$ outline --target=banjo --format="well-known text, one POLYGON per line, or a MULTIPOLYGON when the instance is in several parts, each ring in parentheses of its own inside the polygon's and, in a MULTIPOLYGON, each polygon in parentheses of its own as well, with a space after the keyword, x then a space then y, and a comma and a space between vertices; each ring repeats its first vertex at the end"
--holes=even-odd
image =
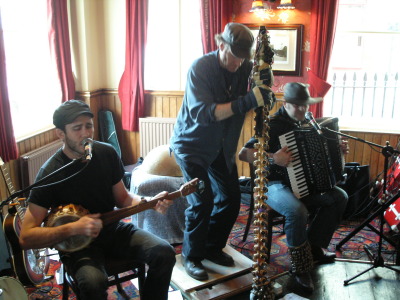
MULTIPOLYGON (((202 192, 203 186, 203 182, 196 178, 195 178, 181 186, 179 190, 169 193, 163 197, 155 197, 148 201, 142 200, 139 204, 115 210, 101 214, 100 218, 103 222, 103 226, 115 222, 132 215, 151 208, 155 207, 158 201, 163 199, 172 200, 177 198, 186 196, 196 191, 202 192)), ((79 220, 82 217, 90 213, 90 212, 81 205, 71 204, 57 207, 51 210, 44 222, 44 226, 49 227, 54 227, 58 226, 79 220)), ((54 245, 54 248, 63 252, 74 252, 82 249, 88 246, 92 242, 93 238, 85 235, 76 235, 70 237, 65 240, 54 245)))

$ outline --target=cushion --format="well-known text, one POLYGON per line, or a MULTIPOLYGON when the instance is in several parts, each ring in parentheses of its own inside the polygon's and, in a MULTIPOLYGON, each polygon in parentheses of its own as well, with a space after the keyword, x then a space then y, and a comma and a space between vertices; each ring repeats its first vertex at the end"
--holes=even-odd
POLYGON ((148 153, 143 162, 141 167, 142 171, 149 174, 162 176, 183 177, 180 169, 176 162, 172 152, 170 153, 169 145, 162 145, 153 149, 148 153))

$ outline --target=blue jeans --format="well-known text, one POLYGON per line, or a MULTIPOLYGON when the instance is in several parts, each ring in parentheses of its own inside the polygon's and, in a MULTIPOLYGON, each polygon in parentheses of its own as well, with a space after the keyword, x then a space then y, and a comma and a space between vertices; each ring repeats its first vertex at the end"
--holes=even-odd
POLYGON ((185 212, 185 227, 182 251, 183 256, 193 258, 201 259, 205 258, 206 253, 222 250, 226 245, 230 233, 239 213, 241 197, 236 164, 229 170, 221 151, 220 155, 216 159, 209 167, 188 162, 182 160, 175 155, 175 159, 182 171, 185 181, 187 181, 197 178, 204 181, 205 190, 202 193, 196 192, 186 196, 189 206, 185 212))
POLYGON ((144 285, 141 291, 143 297, 140 299, 146 299, 150 300, 157 299, 164 300, 168 299, 168 291, 173 268, 175 264, 175 252, 172 246, 165 241, 146 231, 139 229, 128 223, 119 222, 107 226, 102 230, 98 238, 87 247, 82 250, 71 253, 67 253, 61 254, 61 260, 71 274, 77 281, 79 288, 81 292, 80 299, 102 299, 107 300, 108 276, 105 271, 104 267, 104 263, 107 257, 114 257, 132 259, 144 262, 148 265, 148 270, 144 285))
POLYGON ((343 214, 346 208, 348 197, 346 192, 340 188, 336 187, 325 193, 308 196, 300 200, 296 198, 289 187, 285 185, 280 181, 272 181, 268 183, 267 200, 267 204, 276 211, 285 216, 285 231, 288 247, 298 247, 308 240, 310 244, 324 248, 327 248, 334 233, 340 223, 343 214), (309 212, 315 213, 313 219, 309 220, 309 212))

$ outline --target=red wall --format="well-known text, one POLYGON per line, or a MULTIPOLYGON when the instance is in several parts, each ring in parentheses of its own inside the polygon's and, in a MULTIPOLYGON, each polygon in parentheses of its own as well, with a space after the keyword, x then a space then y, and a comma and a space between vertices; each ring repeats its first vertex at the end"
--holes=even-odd
MULTIPOLYGON (((301 76, 275 76, 275 81, 273 89, 276 92, 283 92, 283 86, 288 82, 296 81, 299 82, 307 83, 308 78, 307 73, 307 69, 309 66, 309 57, 310 25, 310 18, 311 0, 292 0, 295 6, 295 10, 285 10, 290 15, 286 24, 302 24, 304 25, 302 49, 301 76)), ((270 6, 275 14, 276 15, 269 20, 262 20, 249 11, 251 8, 252 0, 233 0, 233 14, 232 21, 234 22, 246 24, 257 24, 262 25, 275 24, 286 25, 279 20, 279 14, 283 11, 275 8, 280 4, 279 0, 274 3, 264 1, 264 3, 270 6)))

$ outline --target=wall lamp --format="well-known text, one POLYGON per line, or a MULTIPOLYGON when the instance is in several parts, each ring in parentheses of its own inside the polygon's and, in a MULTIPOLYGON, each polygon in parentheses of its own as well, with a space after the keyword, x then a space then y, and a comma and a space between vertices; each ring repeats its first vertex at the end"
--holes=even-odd
MULTIPOLYGON (((264 20, 264 19, 268 19, 268 20, 275 16, 275 14, 271 8, 269 7, 264 6, 264 5, 263 1, 259 1, 253 0, 252 5, 252 7, 249 12, 253 12, 256 16, 264 20)), ((271 1, 269 2, 273 2, 275 1, 271 1)))
POLYGON ((280 3, 281 4, 276 7, 279 9, 295 9, 294 5, 293 5, 291 0, 281 0, 280 3))

